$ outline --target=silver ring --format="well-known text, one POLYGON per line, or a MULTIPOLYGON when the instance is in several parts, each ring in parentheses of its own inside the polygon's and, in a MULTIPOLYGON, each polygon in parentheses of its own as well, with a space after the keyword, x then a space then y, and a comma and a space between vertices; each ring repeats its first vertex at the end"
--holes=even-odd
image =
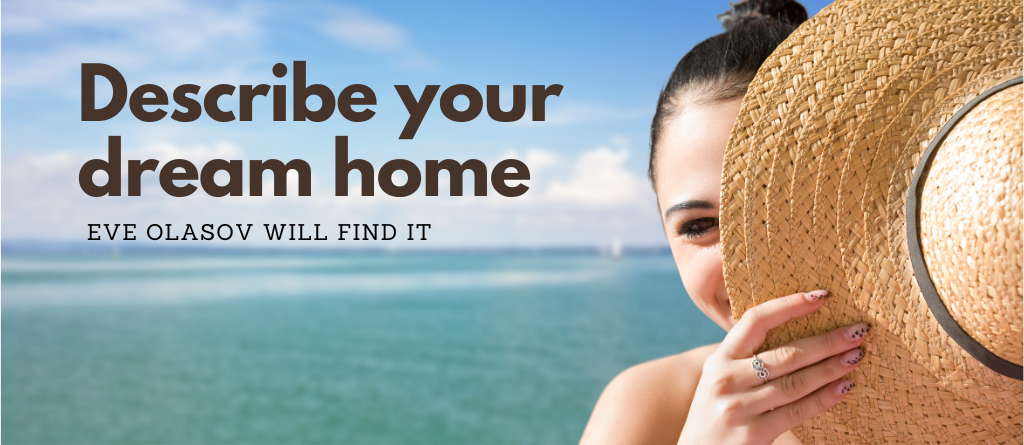
POLYGON ((755 376, 760 380, 765 381, 768 379, 769 374, 768 370, 764 368, 764 362, 754 354, 751 364, 752 367, 755 372, 755 376))

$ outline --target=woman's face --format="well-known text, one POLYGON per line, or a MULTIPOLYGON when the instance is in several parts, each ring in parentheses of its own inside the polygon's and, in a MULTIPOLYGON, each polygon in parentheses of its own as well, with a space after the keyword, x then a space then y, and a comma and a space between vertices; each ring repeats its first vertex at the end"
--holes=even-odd
POLYGON ((720 202, 720 191, 724 152, 733 125, 739 113, 742 97, 731 100, 696 106, 688 104, 678 116, 668 122, 656 146, 655 171, 657 197, 665 231, 684 286, 695 303, 707 316, 728 331, 734 324, 725 287, 719 243, 720 239, 718 222, 720 202))

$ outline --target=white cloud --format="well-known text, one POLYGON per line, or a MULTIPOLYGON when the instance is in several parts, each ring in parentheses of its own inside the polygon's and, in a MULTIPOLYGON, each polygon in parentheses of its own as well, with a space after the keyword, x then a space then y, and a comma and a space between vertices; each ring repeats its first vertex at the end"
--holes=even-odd
POLYGON ((638 197, 638 192, 643 186, 643 180, 624 168, 624 163, 630 151, 624 148, 614 151, 607 147, 600 147, 594 150, 582 154, 575 164, 573 176, 566 181, 553 181, 545 194, 553 200, 591 205, 613 205, 627 203, 638 197))
POLYGON ((144 147, 134 152, 125 153, 122 158, 132 157, 134 159, 156 159, 162 163, 174 159, 187 159, 196 164, 201 164, 213 159, 242 159, 242 149, 232 142, 224 141, 218 141, 211 146, 203 145, 196 145, 183 147, 166 142, 158 142, 144 147))
POLYGON ((35 1, 5 2, 1 22, 3 36, 10 38, 32 38, 31 50, 20 50, 16 45, 4 55, 3 83, 6 90, 45 88, 71 96, 76 94, 81 63, 90 62, 106 63, 116 67, 129 79, 134 75, 151 83, 165 78, 186 79, 194 83, 209 79, 221 84, 227 76, 258 72, 265 77, 268 42, 264 38, 267 31, 273 32, 270 21, 317 30, 331 39, 357 49, 384 53, 398 69, 431 70, 437 66, 431 58, 415 48, 403 27, 354 8, 295 1, 282 6, 247 2, 227 3, 180 0, 139 1, 135 0, 40 0, 35 1))
POLYGON ((549 170, 553 167, 560 165, 564 162, 556 153, 539 148, 534 147, 527 149, 521 156, 518 150, 507 150, 499 157, 490 161, 487 165, 493 165, 505 159, 517 159, 525 163, 530 170, 531 178, 531 184, 541 184, 546 182, 545 179, 549 170))
MULTIPOLYGON (((75 1, 61 0, 38 0, 6 3, 2 20, 4 34, 47 36, 63 33, 76 29, 101 31, 122 37, 134 37, 133 42, 159 46, 158 50, 172 50, 176 52, 189 52, 209 46, 213 43, 223 43, 223 39, 237 39, 251 37, 258 29, 250 12, 242 7, 230 10, 217 9, 206 2, 183 0, 158 0, 154 1, 112 0, 75 1)), ((107 43, 111 41, 108 37, 100 43, 107 43)))
POLYGON ((375 17, 364 11, 350 7, 339 7, 334 11, 326 14, 333 16, 319 26, 323 34, 347 46, 361 50, 385 54, 400 68, 415 70, 433 70, 437 65, 431 58, 414 48, 405 28, 398 24, 375 17))
POLYGON ((398 25, 375 18, 358 11, 350 10, 324 24, 323 29, 325 34, 353 47, 373 51, 393 52, 408 49, 409 45, 405 30, 398 25))
POLYGON ((8 33, 27 34, 51 31, 55 27, 70 25, 95 27, 100 24, 129 20, 144 20, 152 17, 180 13, 182 7, 177 1, 161 0, 152 1, 110 0, 76 1, 69 0, 8 2, 2 18, 3 32, 8 33))
POLYGON ((256 17, 250 9, 241 4, 232 8, 218 8, 207 2, 183 0, 136 1, 130 0, 107 0, 77 1, 50 0, 5 3, 1 30, 7 38, 31 38, 34 42, 30 50, 8 51, 4 56, 3 84, 6 90, 32 88, 54 89, 57 84, 67 94, 77 90, 80 63, 93 62, 111 64, 127 75, 134 70, 159 65, 164 73, 177 63, 186 63, 192 73, 198 61, 216 59, 218 63, 211 66, 216 70, 230 69, 231 61, 219 56, 226 51, 238 56, 251 46, 261 30, 256 17))

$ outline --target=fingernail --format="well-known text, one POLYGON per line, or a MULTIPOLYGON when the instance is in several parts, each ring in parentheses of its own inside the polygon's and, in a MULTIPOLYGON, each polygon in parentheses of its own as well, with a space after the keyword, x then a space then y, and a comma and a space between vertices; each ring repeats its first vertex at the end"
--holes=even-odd
POLYGON ((846 329, 844 333, 845 338, 849 341, 855 341, 864 337, 864 336, 868 331, 868 327, 863 324, 857 324, 846 329))
POLYGON ((813 290, 815 291, 806 292, 805 295, 808 301, 815 301, 822 300, 828 297, 829 295, 828 291, 824 290, 813 290))
POLYGON ((856 348, 847 352, 841 356, 840 360, 843 365, 849 367, 856 365, 864 356, 864 352, 860 348, 856 348))
POLYGON ((835 388, 835 395, 839 396, 843 395, 849 392, 856 386, 855 382, 848 380, 841 382, 841 384, 835 388))

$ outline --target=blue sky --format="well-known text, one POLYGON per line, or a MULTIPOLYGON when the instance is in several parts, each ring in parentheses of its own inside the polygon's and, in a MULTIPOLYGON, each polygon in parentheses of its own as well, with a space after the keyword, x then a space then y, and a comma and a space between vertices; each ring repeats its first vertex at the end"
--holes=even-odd
MULTIPOLYGON (((659 246, 665 242, 645 174, 648 126, 659 89, 680 57, 698 41, 722 30, 714 15, 728 8, 727 2, 552 3, 548 2, 217 2, 174 0, 150 2, 101 0, 93 1, 9 1, 2 3, 2 123, 0 127, 3 239, 84 240, 89 222, 202 224, 207 223, 434 223, 430 247, 607 245, 617 238, 627 245, 659 246), (350 123, 336 113, 327 122, 272 122, 268 102, 256 104, 253 122, 218 123, 205 116, 195 122, 139 122, 125 109, 109 122, 80 121, 80 63, 107 63, 121 71, 130 89, 151 82, 169 91, 186 82, 201 85, 201 94, 216 84, 290 84, 291 76, 279 80, 270 73, 275 62, 307 61, 308 82, 327 85, 336 93, 353 82, 369 85, 377 95, 376 116, 364 123, 350 123), (143 197, 87 197, 77 185, 78 170, 87 159, 105 156, 107 135, 122 135, 123 159, 187 159, 199 165, 210 159, 304 159, 313 167, 313 197, 209 197, 201 192, 185 198, 170 198, 160 190, 154 175, 143 182, 143 197), (349 135, 351 156, 366 159, 378 168, 390 159, 407 158, 422 168, 426 159, 481 159, 490 167, 502 158, 524 159, 533 174, 526 196, 503 198, 490 189, 488 197, 425 197, 422 190, 408 198, 333 197, 333 136, 349 135), (465 83, 484 91, 485 85, 563 84, 563 94, 549 100, 546 122, 495 123, 483 115, 472 122, 458 123, 444 119, 435 101, 413 141, 397 139, 408 115, 392 85, 407 84, 418 94, 428 84, 447 86, 465 83)), ((237 112, 237 93, 220 104, 237 112)), ((804 2, 813 15, 826 2, 804 2)))

